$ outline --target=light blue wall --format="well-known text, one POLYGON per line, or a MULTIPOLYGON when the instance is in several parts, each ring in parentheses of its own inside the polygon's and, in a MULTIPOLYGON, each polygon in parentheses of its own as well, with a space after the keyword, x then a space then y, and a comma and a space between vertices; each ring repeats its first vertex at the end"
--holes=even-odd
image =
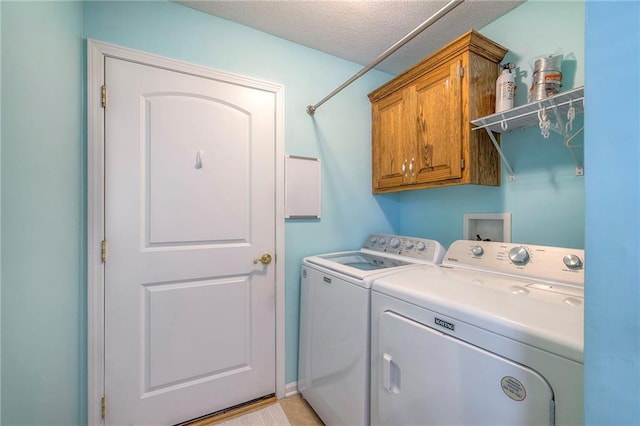
POLYGON ((359 246, 369 232, 376 231, 391 231, 391 226, 383 208, 372 197, 370 187, 370 107, 366 94, 388 80, 391 76, 378 72, 369 73, 318 109, 314 119, 305 112, 306 105, 315 103, 359 70, 360 66, 173 3, 163 2, 86 2, 85 7, 85 36, 91 38, 285 85, 285 154, 321 158, 323 170, 322 219, 316 221, 292 220, 286 223, 286 382, 296 381, 299 304, 299 266, 302 256, 359 246))
POLYGON ((84 370, 85 336, 83 264, 83 185, 84 181, 82 67, 82 4, 72 2, 23 3, 2 1, 2 147, 1 179, 2 275, 2 424, 80 424, 83 417, 86 374, 84 370))
POLYGON ((640 235, 640 72, 640 2, 614 2, 588 1, 586 7, 586 30, 587 64, 586 83, 588 99, 586 115, 587 128, 586 177, 586 246, 589 260, 586 268, 585 325, 585 420, 588 425, 640 425, 640 235), (625 71, 618 75, 610 73, 619 66, 625 71))
MULTIPOLYGON (((463 186, 415 191, 385 196, 401 203, 397 227, 399 233, 434 238, 446 245, 463 237, 463 214, 468 213, 484 213, 507 212, 512 213, 512 241, 533 244, 584 248, 584 178, 575 176, 575 164, 569 151, 564 147, 562 138, 553 132, 548 139, 541 138, 538 127, 534 127, 502 135, 501 146, 516 175, 516 182, 509 182, 505 166, 502 172, 502 185, 498 187, 463 186)), ((579 1, 530 1, 480 30, 482 34, 509 49, 504 62, 515 62, 518 72, 516 106, 525 104, 531 81, 531 59, 544 55, 562 53, 568 58, 563 64, 563 91, 584 85, 584 3, 579 1)), ((583 145, 583 133, 575 138, 573 143, 583 145)), ((579 116, 575 128, 580 128, 583 118, 579 116)), ((583 150, 578 149, 577 154, 582 158, 583 150)))

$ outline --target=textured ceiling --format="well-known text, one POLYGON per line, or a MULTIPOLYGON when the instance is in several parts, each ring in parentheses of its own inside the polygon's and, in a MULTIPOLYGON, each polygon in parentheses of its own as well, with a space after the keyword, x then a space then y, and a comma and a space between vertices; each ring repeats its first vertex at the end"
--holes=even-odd
MULTIPOLYGON (((246 1, 242 0, 230 1, 193 0, 176 2, 228 20, 364 65, 369 63, 435 13, 448 2, 439 0, 357 1, 332 1, 322 0, 308 1, 278 0, 246 1)), ((379 70, 394 74, 398 74, 470 29, 479 29, 503 15, 524 2, 507 0, 467 0, 377 66, 379 70)))

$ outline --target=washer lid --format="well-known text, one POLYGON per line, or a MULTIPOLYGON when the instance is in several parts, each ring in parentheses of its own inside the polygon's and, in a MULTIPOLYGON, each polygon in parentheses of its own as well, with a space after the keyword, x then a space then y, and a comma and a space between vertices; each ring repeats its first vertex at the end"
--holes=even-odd
POLYGON ((316 256, 319 258, 363 271, 377 270, 406 265, 410 264, 409 262, 361 252, 353 252, 349 253, 340 253, 316 256))
POLYGON ((311 256, 304 259, 307 262, 313 264, 359 279, 363 279, 372 276, 381 272, 381 271, 415 264, 415 263, 400 259, 372 254, 359 251, 347 251, 311 256))
POLYGON ((371 287, 374 291, 438 312, 461 321, 579 362, 583 361, 583 310, 584 300, 582 287, 563 284, 553 284, 522 278, 512 277, 485 272, 443 266, 439 267, 418 267, 404 270, 376 279, 371 287))

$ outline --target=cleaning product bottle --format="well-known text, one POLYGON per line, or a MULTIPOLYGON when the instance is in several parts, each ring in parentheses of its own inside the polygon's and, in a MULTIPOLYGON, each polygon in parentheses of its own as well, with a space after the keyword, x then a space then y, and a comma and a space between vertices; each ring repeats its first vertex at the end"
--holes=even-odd
POLYGON ((508 110, 514 107, 515 89, 516 89, 515 80, 515 74, 514 70, 515 66, 513 63, 509 63, 501 65, 502 70, 496 82, 496 106, 495 111, 496 113, 508 110))

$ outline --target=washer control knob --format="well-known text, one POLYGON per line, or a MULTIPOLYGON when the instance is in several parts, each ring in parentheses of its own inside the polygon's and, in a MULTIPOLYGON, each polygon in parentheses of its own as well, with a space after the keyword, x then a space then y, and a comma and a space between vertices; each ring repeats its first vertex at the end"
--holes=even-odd
POLYGON ((420 251, 424 251, 426 248, 426 246, 424 242, 418 242, 417 246, 417 250, 420 251))
POLYGON ((375 244, 377 242, 377 238, 376 236, 372 236, 370 239, 370 243, 373 244, 375 244))
POLYGON ((578 269, 582 267, 583 265, 582 260, 576 255, 570 254, 563 257, 563 261, 566 266, 571 269, 578 269))
POLYGON ((398 238, 394 237, 390 240, 390 246, 393 248, 398 248, 400 245, 400 240, 398 238))
POLYGON ((478 245, 474 245, 476 246, 471 247, 471 252, 474 256, 478 257, 483 255, 484 254, 484 250, 482 246, 478 245))
POLYGON ((409 250, 413 249, 414 245, 415 244, 411 241, 407 241, 405 245, 406 249, 409 250))
POLYGON ((512 262, 517 265, 524 265, 528 263, 530 258, 529 254, 525 248, 521 246, 512 248, 509 252, 509 257, 512 262))
POLYGON ((383 237, 379 239, 379 244, 381 245, 385 245, 387 241, 385 241, 387 240, 383 237))

